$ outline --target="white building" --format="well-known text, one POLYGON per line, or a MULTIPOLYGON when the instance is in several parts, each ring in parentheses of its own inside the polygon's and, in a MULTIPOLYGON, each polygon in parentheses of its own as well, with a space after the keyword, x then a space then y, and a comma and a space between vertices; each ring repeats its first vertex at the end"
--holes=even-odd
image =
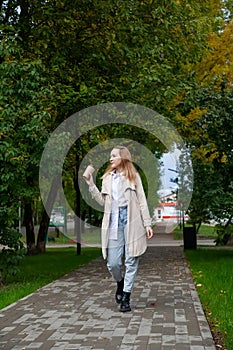
MULTIPOLYGON (((176 193, 174 192, 168 192, 167 190, 165 194, 163 190, 163 193, 159 193, 161 194, 160 201, 159 205, 154 209, 154 213, 153 218, 155 222, 162 222, 170 224, 178 224, 181 222, 182 218, 182 213, 179 209, 178 203, 176 199, 176 193)), ((185 215, 185 220, 187 220, 189 215, 185 215)))

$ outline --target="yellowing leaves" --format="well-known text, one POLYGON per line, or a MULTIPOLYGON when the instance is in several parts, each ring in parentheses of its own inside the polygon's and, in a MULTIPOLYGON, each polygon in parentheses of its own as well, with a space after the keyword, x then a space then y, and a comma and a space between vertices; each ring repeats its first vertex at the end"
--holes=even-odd
POLYGON ((208 47, 204 56, 203 60, 195 66, 195 72, 196 70, 198 80, 206 84, 210 83, 212 80, 215 84, 215 86, 219 87, 224 79, 228 84, 233 83, 233 23, 229 23, 224 29, 221 33, 214 33, 209 36, 208 47))
POLYGON ((220 158, 221 163, 227 163, 227 159, 228 161, 227 157, 228 156, 224 153, 221 158, 221 160, 220 158))
POLYGON ((192 109, 188 115, 184 116, 179 113, 176 117, 180 125, 179 130, 184 137, 190 139, 190 136, 194 142, 200 143, 200 138, 207 140, 208 138, 205 128, 198 126, 198 121, 201 120, 203 114, 207 112, 207 110, 205 109, 200 109, 199 107, 195 107, 197 108, 192 109))
POLYGON ((208 113, 208 109, 206 108, 201 109, 200 107, 196 107, 189 112, 186 116, 180 115, 182 114, 177 114, 176 118, 179 124, 179 130, 187 141, 196 145, 192 147, 192 157, 199 159, 206 164, 211 164, 216 160, 221 163, 227 163, 227 155, 223 152, 219 153, 218 147, 214 139, 211 138, 208 131, 209 122, 204 118, 205 114, 208 113))
POLYGON ((219 153, 216 148, 216 146, 214 143, 210 143, 206 145, 201 145, 192 152, 192 156, 196 158, 203 159, 201 160, 205 163, 212 163, 214 159, 218 159, 219 157, 219 153))
POLYGON ((200 145, 199 147, 195 148, 192 152, 192 156, 195 158, 202 160, 202 162, 206 164, 210 164, 213 163, 214 160, 216 160, 221 163, 227 163, 227 156, 225 153, 221 154, 219 152, 214 142, 208 142, 210 143, 200 145))
POLYGON ((206 113, 207 111, 207 109, 200 109, 199 107, 195 107, 197 108, 192 109, 188 115, 187 116, 183 116, 180 114, 177 116, 179 120, 180 120, 184 122, 186 127, 192 127, 194 122, 202 117, 203 113, 206 113))

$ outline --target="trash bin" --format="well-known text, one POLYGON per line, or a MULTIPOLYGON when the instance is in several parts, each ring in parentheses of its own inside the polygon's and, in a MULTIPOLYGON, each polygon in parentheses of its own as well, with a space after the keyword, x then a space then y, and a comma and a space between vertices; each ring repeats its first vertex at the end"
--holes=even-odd
POLYGON ((184 250, 189 249, 196 249, 197 247, 197 238, 196 231, 195 227, 183 227, 183 236, 184 246, 184 250))

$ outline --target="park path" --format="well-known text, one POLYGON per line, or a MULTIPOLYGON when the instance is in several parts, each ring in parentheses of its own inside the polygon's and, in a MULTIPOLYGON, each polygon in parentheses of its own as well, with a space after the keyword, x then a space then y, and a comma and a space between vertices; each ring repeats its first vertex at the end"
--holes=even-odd
POLYGON ((216 350, 210 330, 197 294, 187 262, 184 256, 182 247, 169 244, 168 240, 166 246, 161 246, 161 242, 156 237, 150 244, 146 252, 141 258, 137 277, 131 299, 132 312, 124 313, 119 312, 119 306, 114 302, 115 283, 110 277, 105 264, 102 258, 97 259, 75 271, 55 281, 8 307, 0 311, 0 349, 9 350, 29 350, 33 349, 46 350, 63 350, 67 349, 86 350, 92 349, 99 350, 111 349, 130 350, 216 350))

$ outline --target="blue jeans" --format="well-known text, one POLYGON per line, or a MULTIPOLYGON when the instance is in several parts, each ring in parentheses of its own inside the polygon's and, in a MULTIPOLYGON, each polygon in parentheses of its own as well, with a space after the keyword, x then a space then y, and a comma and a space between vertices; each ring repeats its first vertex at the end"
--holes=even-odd
POLYGON ((123 277, 122 264, 123 256, 125 259, 125 266, 124 287, 123 291, 131 293, 133 287, 137 272, 139 261, 139 257, 130 257, 128 253, 127 236, 127 207, 125 208, 120 208, 119 212, 118 225, 118 236, 117 240, 109 240, 108 245, 108 256, 107 265, 108 269, 112 276, 117 282, 121 281, 123 277))

